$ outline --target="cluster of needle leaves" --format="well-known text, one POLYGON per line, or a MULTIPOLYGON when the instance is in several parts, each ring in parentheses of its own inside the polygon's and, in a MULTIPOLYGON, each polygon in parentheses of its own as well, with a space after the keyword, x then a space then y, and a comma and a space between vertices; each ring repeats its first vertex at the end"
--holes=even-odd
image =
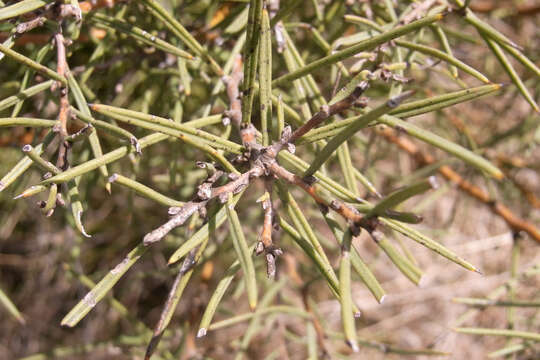
MULTIPOLYGON (((506 206, 492 189, 507 181, 506 173, 485 149, 509 135, 497 134, 479 145, 458 118, 452 121, 469 142, 462 144, 448 135, 407 120, 422 114, 450 114, 444 109, 482 97, 507 94, 524 100, 533 119, 540 110, 535 100, 540 70, 522 47, 475 14, 466 1, 264 1, 48 1, 0 1, 0 30, 5 35, 0 46, 2 93, 15 89, 0 101, 0 128, 13 127, 11 140, 23 138, 18 161, 0 178, 0 192, 18 188, 15 199, 39 198, 37 206, 46 218, 61 212, 78 233, 70 271, 91 289, 64 317, 60 324, 74 328, 105 298, 124 315, 127 308, 107 294, 148 251, 166 251, 174 279, 154 330, 140 327, 147 345, 144 357, 168 358, 174 353, 160 342, 171 343, 171 321, 195 272, 217 262, 226 268, 218 269, 219 280, 198 319, 197 337, 249 320, 237 357, 242 357, 267 314, 288 314, 305 322, 307 351, 312 359, 334 355, 328 339, 344 341, 354 353, 366 345, 385 351, 413 355, 442 355, 433 349, 403 349, 358 338, 356 325, 360 310, 351 290, 352 280, 360 280, 381 304, 387 295, 356 243, 371 240, 403 276, 418 286, 424 274, 404 244, 397 245, 389 235, 400 234, 467 270, 481 272, 449 248, 413 227, 426 216, 403 205, 408 199, 433 190, 446 181, 487 208, 516 234, 540 243, 540 232, 535 224, 506 206), (101 230, 83 225, 93 217, 89 199, 97 193, 125 192, 120 187, 169 209, 137 224, 145 234, 119 263, 94 284, 80 268, 86 254, 79 249, 101 230), (392 156, 410 156, 420 169, 411 176, 399 178, 400 188, 378 190, 388 173, 370 164, 369 150, 382 142, 392 144, 392 156), (498 68, 507 74, 508 86, 491 81, 490 77, 452 53, 455 43, 468 42, 488 49, 498 68), (320 278, 328 296, 339 301, 342 328, 337 334, 321 325, 309 284, 320 278), (238 293, 246 293, 247 313, 219 321, 213 319, 225 294, 234 283, 238 293), (488 184, 490 192, 456 172, 452 158, 488 184), (301 292, 303 307, 278 295, 287 287, 301 292), (357 155, 364 151, 364 167, 357 155), (156 216, 162 225, 151 225, 156 216)), ((511 345, 514 352, 525 351, 540 335, 524 331, 460 328, 461 332, 523 338, 523 342, 511 345)), ((455 301, 478 306, 505 306, 487 299, 459 299, 455 301)), ((17 319, 24 319, 9 299, 0 291, 2 302, 17 319)), ((521 188, 526 199, 534 205, 535 195, 521 188)), ((129 196, 131 211, 136 212, 134 198, 129 196)), ((508 306, 527 306, 511 299, 508 306)))

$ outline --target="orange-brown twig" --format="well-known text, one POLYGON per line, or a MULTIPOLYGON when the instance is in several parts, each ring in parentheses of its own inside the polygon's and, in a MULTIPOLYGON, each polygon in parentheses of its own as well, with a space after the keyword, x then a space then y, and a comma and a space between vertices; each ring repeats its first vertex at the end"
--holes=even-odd
POLYGON ((338 200, 328 201, 319 195, 314 184, 310 184, 299 176, 290 172, 275 161, 268 165, 267 169, 275 176, 301 188, 309 195, 310 195, 321 208, 326 209, 332 209, 353 224, 362 225, 364 218, 357 210, 338 200))
MULTIPOLYGON (((522 231, 527 233, 536 241, 540 244, 540 230, 532 224, 518 217, 508 207, 494 199, 493 200, 486 191, 466 180, 449 166, 443 165, 437 171, 448 180, 456 184, 462 191, 489 206, 492 211, 503 219, 510 227, 514 231, 522 231)), ((384 138, 393 143, 414 157, 420 164, 431 164, 435 162, 435 158, 430 154, 423 152, 412 142, 408 139, 400 136, 392 129, 386 127, 377 129, 377 133, 383 136, 384 138)))
POLYGON ((275 259, 283 253, 281 249, 275 246, 272 239, 272 233, 274 228, 275 222, 274 210, 271 197, 273 180, 266 178, 265 183, 266 192, 265 197, 262 201, 262 205, 264 214, 263 225, 262 229, 256 249, 256 254, 258 255, 264 252, 266 257, 267 269, 267 274, 269 278, 274 278, 276 271, 275 259))

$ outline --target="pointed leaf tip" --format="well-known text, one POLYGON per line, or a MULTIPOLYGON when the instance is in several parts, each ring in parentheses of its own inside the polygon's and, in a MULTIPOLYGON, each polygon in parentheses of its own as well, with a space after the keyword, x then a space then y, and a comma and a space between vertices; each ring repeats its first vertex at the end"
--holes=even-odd
POLYGON ((92 236, 88 234, 85 230, 84 226, 82 223, 82 211, 79 211, 77 214, 76 219, 76 223, 77 227, 79 230, 83 235, 84 236, 88 238, 91 238, 92 236))
POLYGON ((347 340, 347 344, 350 346, 352 351, 356 353, 359 352, 359 347, 356 341, 352 340, 347 340))

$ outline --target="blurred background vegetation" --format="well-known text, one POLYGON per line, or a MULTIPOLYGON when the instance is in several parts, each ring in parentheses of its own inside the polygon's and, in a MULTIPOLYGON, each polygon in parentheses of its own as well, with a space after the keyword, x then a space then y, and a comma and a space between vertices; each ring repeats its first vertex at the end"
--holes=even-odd
MULTIPOLYGON (((235 277, 220 303, 207 335, 197 338, 201 319, 217 286, 238 256, 226 224, 214 231, 152 358, 159 359, 300 359, 413 358, 442 357, 455 359, 497 357, 534 360, 540 356, 539 282, 540 259, 538 227, 540 223, 540 118, 536 104, 540 96, 540 6, 535 1, 401 1, 283 0, 267 2, 272 31, 272 79, 279 77, 387 31, 445 12, 443 20, 406 34, 411 45, 392 41, 314 70, 301 79, 271 87, 285 105, 285 124, 298 128, 348 83, 367 79, 372 83, 364 95, 371 109, 406 90, 415 90, 414 101, 483 85, 479 79, 485 77, 493 88, 485 96, 449 107, 436 108, 406 121, 432 132, 488 160, 505 174, 501 181, 441 150, 414 138, 403 127, 389 128, 372 123, 347 141, 347 151, 323 165, 322 172, 357 196, 373 202, 430 175, 437 176, 439 187, 399 204, 398 210, 421 215, 423 219, 415 228, 473 264, 482 274, 462 268, 393 230, 383 231, 398 252, 394 260, 364 230, 352 243, 386 293, 385 301, 380 304, 353 271, 351 296, 362 316, 355 320, 359 354, 346 345, 340 310, 343 305, 333 294, 310 256, 283 228, 272 236, 284 253, 277 258, 277 279, 267 279, 264 256, 254 258, 261 314, 251 315, 243 275, 235 277), (405 277, 395 265, 404 257, 416 273, 405 277), (439 54, 416 48, 414 44, 439 50, 439 54), (238 322, 228 326, 218 322, 230 318, 238 322), (489 24, 500 32, 492 33, 482 25, 489 24), (352 165, 361 175, 348 176, 352 165), (502 330, 519 330, 525 334, 506 333, 502 330), (477 72, 464 70, 464 63, 477 72)), ((196 163, 209 160, 202 151, 173 137, 143 149, 140 157, 130 145, 130 136, 140 139, 155 131, 92 111, 92 116, 115 126, 114 131, 95 126, 103 154, 125 146, 131 153, 103 169, 84 173, 77 181, 83 214, 81 224, 69 203, 45 217, 42 209, 49 193, 12 199, 42 180, 43 170, 32 166, 0 192, 0 359, 143 359, 181 265, 169 265, 170 258, 206 221, 199 213, 146 252, 75 328, 59 325, 74 306, 149 233, 167 220, 167 207, 121 184, 107 181, 115 172, 179 201, 190 201, 210 172, 196 163)), ((235 125, 221 119, 231 105, 222 76, 229 75, 249 33, 249 1, 0 1, 0 37, 3 53, 15 52, 58 72, 57 51, 52 40, 60 26, 66 42, 67 64, 80 91, 77 99, 70 81, 69 103, 84 114, 84 101, 155 115, 181 123, 203 118, 210 119, 203 130, 242 145, 235 125), (179 21, 194 38, 187 40, 157 9, 163 10, 179 21), (80 6, 82 16, 57 14, 54 5, 80 6), (37 26, 23 31, 17 26, 42 17, 37 26), (185 59, 184 52, 198 56, 195 60, 185 59)), ((7 125, 10 118, 57 119, 62 104, 55 82, 28 97, 21 92, 49 80, 50 74, 35 72, 14 56, 1 56, 0 67, 0 135, 0 178, 23 159, 22 146, 42 143, 49 128, 7 125)), ((319 208, 298 186, 290 191, 337 273, 342 251, 319 208)), ((235 206, 248 244, 257 243, 264 211, 255 201, 265 192, 264 182, 254 182, 235 206)), ((71 146, 69 160, 75 166, 96 157, 95 148, 84 135, 71 146)), ((298 144, 297 156, 312 163, 322 144, 298 144)), ((281 216, 298 227, 284 198, 271 194, 281 216)), ((68 120, 68 135, 84 128, 83 114, 68 120)), ((261 129, 258 95, 252 122, 261 129)), ((274 101, 272 122, 278 120, 281 103, 274 101)), ((43 154, 55 164, 55 150, 43 154)))

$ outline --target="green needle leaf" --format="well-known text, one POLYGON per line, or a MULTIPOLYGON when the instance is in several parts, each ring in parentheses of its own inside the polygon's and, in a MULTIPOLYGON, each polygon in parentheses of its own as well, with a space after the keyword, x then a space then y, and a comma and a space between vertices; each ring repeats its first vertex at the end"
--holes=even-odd
POLYGON ((67 79, 56 72, 41 64, 5 46, 0 44, 0 52, 4 53, 7 56, 18 62, 23 65, 28 67, 34 70, 47 77, 58 81, 64 85, 67 85, 67 79))
POLYGON ((354 136, 359 130, 365 127, 370 123, 398 106, 401 101, 411 95, 411 92, 407 92, 387 101, 382 105, 360 117, 353 122, 331 139, 314 160, 308 169, 304 172, 303 176, 306 177, 313 175, 330 157, 342 143, 354 136))
POLYGON ((170 198, 134 180, 128 178, 122 175, 114 173, 109 179, 109 182, 125 186, 136 192, 137 194, 155 201, 162 205, 171 207, 173 206, 180 207, 184 205, 184 203, 170 198))
POLYGON ((489 79, 478 71, 454 57, 446 53, 434 48, 402 40, 396 40, 395 42, 398 46, 407 48, 442 60, 475 77, 481 81, 485 83, 490 83, 489 79))
POLYGON ((61 321, 61 325, 71 327, 75 326, 95 307, 120 279, 140 258, 146 251, 148 248, 141 243, 131 251, 128 254, 122 262, 121 262, 114 268, 100 281, 96 285, 91 291, 87 293, 84 297, 61 321))
POLYGON ((232 238, 234 247, 243 272, 248 296, 249 307, 253 310, 257 307, 257 281, 252 256, 253 252, 250 252, 242 230, 240 221, 236 212, 234 209, 234 204, 232 194, 229 194, 229 198, 227 202, 226 209, 227 215, 229 222, 230 233, 232 238))
POLYGON ((348 58, 363 51, 370 50, 379 45, 419 29, 434 22, 441 20, 444 16, 441 14, 435 14, 437 15, 428 16, 424 18, 396 28, 361 42, 346 49, 334 53, 311 63, 302 68, 288 74, 275 79, 272 83, 273 86, 283 85, 293 80, 304 76, 319 68, 331 65, 348 58))
POLYGON ((345 232, 342 244, 342 249, 339 272, 340 302, 341 300, 341 318, 346 339, 348 344, 355 353, 359 351, 356 335, 355 320, 352 314, 353 310, 351 290, 351 273, 350 269, 351 265, 351 259, 350 255, 352 236, 350 229, 345 232))
POLYGON ((1 111, 14 105, 21 100, 27 99, 48 89, 54 84, 54 80, 48 80, 19 92, 18 94, 10 96, 0 101, 0 111, 1 111))
POLYGON ((482 328, 455 328, 454 331, 461 333, 474 335, 497 336, 525 339, 525 340, 540 341, 540 333, 527 332, 523 331, 502 329, 482 328))
POLYGON ((0 118, 0 127, 11 127, 15 126, 34 127, 53 127, 57 123, 56 120, 40 119, 36 118, 16 117, 12 117, 8 118, 0 118))
POLYGON ((23 0, 8 6, 6 6, 0 9, 0 21, 8 19, 28 13, 38 9, 44 6, 48 3, 52 2, 52 0, 23 0))
POLYGON ((99 26, 116 29, 148 45, 153 46, 163 51, 189 60, 193 60, 194 56, 157 37, 149 33, 148 32, 130 24, 119 19, 109 17, 100 13, 93 13, 89 20, 95 23, 99 26))
POLYGON ((271 99, 272 87, 271 83, 272 71, 272 51, 271 32, 268 11, 264 8, 262 15, 260 47, 259 56, 260 54, 259 67, 259 82, 260 88, 259 93, 260 101, 261 129, 263 142, 263 146, 269 145, 269 121, 271 129, 273 127, 272 116, 272 104, 271 99))
POLYGON ((229 268, 219 282, 207 305, 200 322, 199 329, 197 333, 197 337, 204 337, 211 323, 218 306, 236 274, 241 267, 240 263, 237 259, 229 268))
POLYGON ((366 215, 366 217, 380 216, 384 217, 387 211, 393 208, 412 197, 422 193, 428 190, 437 188, 438 186, 435 176, 431 176, 430 178, 423 180, 399 190, 396 191, 384 198, 370 211, 366 215))

